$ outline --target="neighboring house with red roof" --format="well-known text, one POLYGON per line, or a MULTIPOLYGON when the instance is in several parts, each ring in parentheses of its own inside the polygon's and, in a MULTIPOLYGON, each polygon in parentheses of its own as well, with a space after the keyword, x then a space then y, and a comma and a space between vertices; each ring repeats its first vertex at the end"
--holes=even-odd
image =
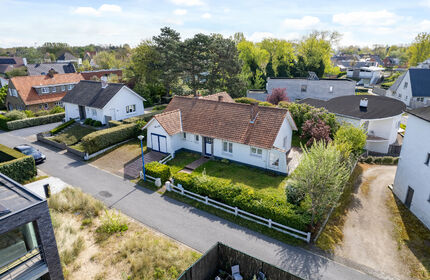
POLYGON ((82 71, 81 73, 85 80, 90 80, 101 79, 101 77, 106 76, 110 77, 108 76, 114 75, 118 76, 118 79, 121 80, 122 78, 122 70, 118 69, 106 69, 102 70, 98 70, 86 71, 82 71))
POLYGON ((34 112, 41 110, 49 110, 58 105, 62 105, 61 99, 65 96, 67 92, 71 91, 76 84, 85 78, 79 73, 71 73, 69 74, 59 74, 35 76, 20 76, 11 78, 9 84, 9 91, 5 101, 6 106, 8 110, 30 110, 34 112))
POLYGON ((220 158, 224 158, 234 162, 238 162, 284 174, 288 174, 287 165, 287 154, 291 148, 292 130, 298 130, 288 110, 277 108, 231 102, 232 98, 225 93, 215 95, 195 98, 178 96, 174 96, 164 112, 153 117, 144 128, 147 128, 147 147, 159 152, 173 154, 182 149, 200 153, 204 156, 220 158))

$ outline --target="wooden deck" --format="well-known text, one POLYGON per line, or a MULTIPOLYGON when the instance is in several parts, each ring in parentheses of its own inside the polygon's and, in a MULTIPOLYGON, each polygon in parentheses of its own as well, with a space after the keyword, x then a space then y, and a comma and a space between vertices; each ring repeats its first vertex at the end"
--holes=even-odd
POLYGON ((193 170, 197 168, 201 165, 205 163, 211 159, 204 157, 202 157, 198 159, 184 167, 185 168, 179 171, 180 172, 187 173, 191 173, 193 170))

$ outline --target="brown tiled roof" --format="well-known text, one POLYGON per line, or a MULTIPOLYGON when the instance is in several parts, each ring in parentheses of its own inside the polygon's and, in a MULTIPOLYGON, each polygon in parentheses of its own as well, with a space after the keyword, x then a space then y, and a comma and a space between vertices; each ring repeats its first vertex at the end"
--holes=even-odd
POLYGON ((155 115, 154 117, 160 124, 169 135, 173 135, 181 132, 182 130, 181 117, 181 113, 179 109, 171 111, 170 111, 155 115))
POLYGON ((122 70, 118 69, 110 69, 108 70, 101 70, 89 71, 85 71, 81 72, 81 73, 85 80, 89 80, 91 79, 95 76, 100 79, 102 76, 107 75, 114 74, 118 76, 120 79, 122 76, 122 70))
POLYGON ((284 109, 229 102, 222 102, 198 98, 194 98, 174 96, 164 112, 172 112, 180 110, 180 121, 176 112, 175 114, 175 119, 166 116, 160 119, 156 118, 164 128, 169 125, 174 127, 178 131, 179 124, 182 124, 182 131, 200 135, 263 148, 271 149, 285 118, 287 117, 288 111, 284 109), (251 119, 255 119, 252 124, 251 119), (168 124, 171 122, 176 122, 173 124, 168 124), (254 111, 254 117, 251 116, 254 111))
POLYGON ((223 102, 235 102, 233 98, 226 92, 221 92, 210 95, 199 97, 202 99, 217 101, 219 101, 219 96, 221 96, 223 102))
POLYGON ((21 98, 26 105, 31 105, 36 104, 53 102, 60 101, 66 94, 66 92, 62 92, 39 95, 33 87, 35 86, 50 85, 56 85, 72 83, 78 83, 79 81, 84 79, 82 75, 78 73, 72 73, 68 74, 55 74, 52 78, 47 75, 35 76, 19 76, 11 78, 10 80, 13 84, 17 90, 21 98))

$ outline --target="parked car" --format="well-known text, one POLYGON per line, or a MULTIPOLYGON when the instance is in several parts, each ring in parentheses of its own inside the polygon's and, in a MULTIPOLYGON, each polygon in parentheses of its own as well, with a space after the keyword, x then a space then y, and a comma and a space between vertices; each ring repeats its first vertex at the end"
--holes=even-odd
POLYGON ((25 144, 24 144, 22 145, 21 145, 14 147, 14 149, 26 155, 31 155, 34 159, 36 163, 41 163, 45 161, 46 160, 46 156, 37 149, 29 145, 25 144))

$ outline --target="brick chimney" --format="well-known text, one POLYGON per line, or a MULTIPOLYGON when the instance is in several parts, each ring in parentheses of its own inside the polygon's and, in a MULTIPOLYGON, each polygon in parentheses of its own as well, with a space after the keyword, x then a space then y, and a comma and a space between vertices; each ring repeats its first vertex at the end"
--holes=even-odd
POLYGON ((223 101, 224 97, 222 95, 218 95, 218 101, 221 102, 223 101))
POLYGON ((257 118, 259 107, 258 109, 258 104, 259 103, 255 102, 250 105, 251 110, 250 111, 250 119, 251 119, 250 123, 253 124, 255 122, 256 116, 257 118))

